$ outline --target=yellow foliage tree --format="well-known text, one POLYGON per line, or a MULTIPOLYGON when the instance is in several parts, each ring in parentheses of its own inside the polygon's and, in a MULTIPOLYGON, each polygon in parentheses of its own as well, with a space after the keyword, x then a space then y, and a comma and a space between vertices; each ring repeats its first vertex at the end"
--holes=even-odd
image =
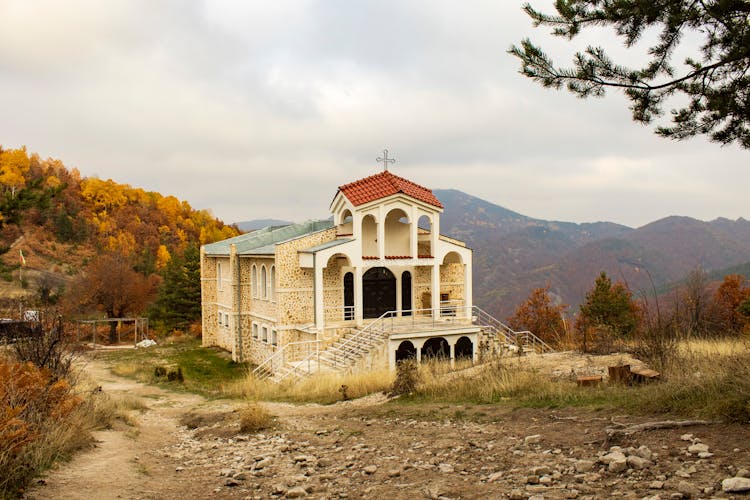
POLYGON ((171 255, 166 246, 162 244, 158 247, 156 259, 156 269, 159 270, 163 269, 168 263, 171 259, 171 255))
POLYGON ((24 145, 22 148, 5 150, 0 153, 0 185, 2 185, 4 191, 10 191, 13 198, 18 187, 24 185, 26 180, 25 176, 30 167, 30 160, 24 145))

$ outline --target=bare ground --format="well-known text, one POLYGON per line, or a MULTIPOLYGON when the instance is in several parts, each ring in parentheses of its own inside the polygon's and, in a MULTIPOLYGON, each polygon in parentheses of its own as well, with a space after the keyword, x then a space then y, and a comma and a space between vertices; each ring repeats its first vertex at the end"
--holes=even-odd
MULTIPOLYGON (((135 416, 138 424, 97 432, 97 446, 49 472, 27 495, 32 499, 149 498, 256 498, 283 497, 340 498, 601 498, 608 496, 628 498, 733 498, 721 490, 722 479, 750 473, 750 429, 746 426, 720 424, 643 432, 616 443, 607 442, 604 430, 615 421, 625 423, 644 422, 643 418, 580 410, 514 410, 502 405, 395 404, 378 395, 328 406, 269 403, 265 406, 278 418, 275 428, 255 435, 240 434, 237 411, 242 402, 221 400, 208 401, 199 396, 160 389, 112 375, 100 361, 91 361, 88 371, 113 398, 139 396, 148 408, 135 416), (621 471, 602 462, 602 456, 618 445, 628 461, 621 471), (702 458, 688 448, 696 443, 709 447, 702 458)), ((591 368, 591 360, 583 361, 585 369, 591 368)))

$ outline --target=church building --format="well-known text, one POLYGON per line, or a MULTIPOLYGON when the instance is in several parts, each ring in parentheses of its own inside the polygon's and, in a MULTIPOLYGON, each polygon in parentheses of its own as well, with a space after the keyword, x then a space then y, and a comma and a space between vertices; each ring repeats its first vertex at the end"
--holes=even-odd
POLYGON ((433 356, 452 361, 461 358, 476 360, 481 329, 477 324, 472 301, 472 251, 462 242, 440 234, 440 216, 444 208, 431 190, 385 170, 379 173, 338 187, 329 208, 333 218, 258 230, 201 247, 201 275, 203 346, 222 346, 238 361, 249 361, 276 379, 328 370, 350 370, 394 367, 399 359, 433 356))

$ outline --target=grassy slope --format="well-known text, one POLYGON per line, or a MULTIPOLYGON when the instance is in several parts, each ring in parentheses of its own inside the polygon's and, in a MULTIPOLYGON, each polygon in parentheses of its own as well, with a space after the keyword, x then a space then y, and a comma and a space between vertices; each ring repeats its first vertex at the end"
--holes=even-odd
MULTIPOLYGON (((554 379, 537 371, 512 367, 503 358, 473 370, 449 373, 446 367, 425 366, 420 371, 421 382, 413 393, 394 401, 394 405, 418 405, 434 403, 473 405, 505 405, 512 408, 584 408, 588 410, 623 410, 635 415, 671 415, 685 417, 700 417, 747 423, 750 419, 750 347, 745 341, 683 342, 672 354, 659 382, 641 386, 624 386, 603 384, 598 387, 577 387, 574 381, 567 378, 554 379)), ((301 381, 291 381, 278 385, 251 377, 245 366, 232 363, 224 353, 200 347, 196 339, 145 349, 111 352, 103 355, 112 364, 114 373, 214 397, 222 396, 259 400, 329 403, 343 400, 342 386, 347 386, 346 396, 352 398, 389 390, 393 382, 393 374, 383 371, 352 375, 322 375, 301 381), (166 382, 153 376, 155 366, 181 367, 185 377, 185 383, 166 382)))

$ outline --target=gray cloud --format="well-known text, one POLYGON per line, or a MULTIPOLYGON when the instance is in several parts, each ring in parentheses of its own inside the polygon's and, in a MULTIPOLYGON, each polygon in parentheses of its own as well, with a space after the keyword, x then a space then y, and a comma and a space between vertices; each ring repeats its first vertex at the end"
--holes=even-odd
MULTIPOLYGON (((374 158, 385 145, 397 155, 396 172, 433 188, 454 187, 535 217, 581 221, 608 219, 636 226, 672 213, 704 218, 749 216, 742 187, 750 183, 746 152, 733 147, 723 148, 700 139, 682 143, 668 142, 632 122, 623 97, 615 93, 602 100, 581 101, 567 94, 543 89, 517 74, 518 62, 504 52, 526 35, 545 44, 555 56, 569 56, 580 44, 612 42, 612 37, 597 32, 570 46, 534 29, 516 2, 287 0, 271 2, 214 1, 74 0, 68 2, 7 0, 0 4, 0 143, 9 148, 23 144, 45 156, 55 156, 84 173, 173 194, 228 221, 265 217, 296 219, 325 215, 336 186, 378 171, 374 158)), ((616 46, 612 49, 630 60, 639 57, 616 46)))

